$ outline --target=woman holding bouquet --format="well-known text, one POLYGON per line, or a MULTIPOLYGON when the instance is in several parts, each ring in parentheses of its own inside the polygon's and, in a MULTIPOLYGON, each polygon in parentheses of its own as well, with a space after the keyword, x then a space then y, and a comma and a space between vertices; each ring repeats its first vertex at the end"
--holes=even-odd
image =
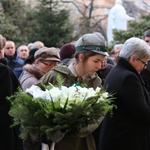
MULTIPOLYGON (((97 88, 95 87, 101 86, 101 80, 96 73, 97 70, 101 69, 101 66, 105 59, 108 54, 106 51, 105 43, 105 39, 104 38, 101 34, 96 32, 91 34, 86 34, 81 37, 75 42, 76 52, 74 60, 69 66, 65 66, 60 64, 55 67, 49 72, 40 79, 37 85, 41 87, 41 89, 43 84, 47 85, 51 84, 56 85, 58 84, 57 75, 60 75, 63 81, 63 85, 69 87, 74 85, 90 87, 97 88)), ((59 142, 55 144, 55 150, 96 150, 96 145, 93 138, 92 133, 96 128, 98 128, 99 124, 95 123, 89 128, 72 130, 63 137, 59 142)), ((57 141, 52 141, 55 142, 57 141)))

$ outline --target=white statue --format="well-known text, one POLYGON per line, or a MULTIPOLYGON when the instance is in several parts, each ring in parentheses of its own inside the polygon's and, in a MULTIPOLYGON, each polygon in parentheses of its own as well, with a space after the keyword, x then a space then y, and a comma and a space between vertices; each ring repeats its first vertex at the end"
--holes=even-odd
POLYGON ((127 30, 128 21, 130 20, 134 20, 134 18, 127 15, 125 8, 122 5, 122 0, 116 0, 115 3, 115 5, 110 9, 108 17, 107 28, 107 40, 109 44, 112 40, 113 42, 113 29, 123 30, 127 30))

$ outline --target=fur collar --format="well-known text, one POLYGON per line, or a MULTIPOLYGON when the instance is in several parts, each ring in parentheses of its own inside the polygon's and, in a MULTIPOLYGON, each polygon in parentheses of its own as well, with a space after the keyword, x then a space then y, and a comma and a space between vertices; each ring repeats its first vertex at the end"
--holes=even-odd
POLYGON ((31 65, 32 64, 27 64, 23 66, 23 69, 32 74, 38 79, 39 79, 46 73, 44 72, 39 68, 33 64, 31 65))

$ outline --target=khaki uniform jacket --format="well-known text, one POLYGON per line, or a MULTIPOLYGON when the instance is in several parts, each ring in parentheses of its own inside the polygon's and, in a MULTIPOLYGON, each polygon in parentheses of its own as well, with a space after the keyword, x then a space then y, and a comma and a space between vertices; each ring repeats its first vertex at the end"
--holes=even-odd
MULTIPOLYGON (((56 77, 58 74, 61 75, 61 76, 64 81, 64 86, 70 87, 76 80, 77 82, 77 76, 73 75, 68 67, 65 65, 60 64, 60 65, 55 66, 54 69, 53 69, 42 77, 37 84, 37 85, 41 87, 42 84, 48 85, 50 83, 54 85, 57 85, 58 83, 57 79, 56 78, 56 77)), ((89 76, 87 77, 82 80, 81 83, 87 85, 87 87, 91 87, 95 88, 97 87, 101 87, 101 83, 102 83, 101 79, 99 78, 97 74, 93 74, 95 75, 89 76)))

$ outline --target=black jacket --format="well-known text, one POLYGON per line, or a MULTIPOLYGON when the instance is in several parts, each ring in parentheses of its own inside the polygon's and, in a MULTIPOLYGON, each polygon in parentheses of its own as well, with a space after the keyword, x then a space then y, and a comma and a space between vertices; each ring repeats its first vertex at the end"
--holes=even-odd
POLYGON ((142 73, 140 73, 147 86, 147 90, 148 90, 150 94, 150 61, 148 61, 147 68, 142 71, 140 72, 142 73))
POLYGON ((22 68, 24 64, 24 61, 21 59, 17 57, 17 53, 14 53, 16 54, 12 57, 5 55, 5 57, 6 57, 8 61, 8 65, 13 71, 17 77, 18 79, 23 70, 22 68))
POLYGON ((0 150, 22 150, 22 142, 20 138, 18 136, 19 132, 18 127, 11 128, 10 126, 12 123, 12 119, 9 115, 8 113, 10 109, 10 103, 7 99, 7 96, 10 96, 15 93, 19 85, 19 81, 18 80, 11 69, 7 66, 7 61, 4 57, 3 59, 0 59, 0 150))
POLYGON ((108 113, 102 123, 100 132, 99 149, 97 150, 150 150, 150 98, 147 90, 145 86, 144 82, 141 77, 137 72, 125 59, 121 58, 118 60, 118 64, 115 67, 109 74, 106 79, 104 86, 107 88, 107 91, 117 93, 113 96, 115 96, 114 103, 117 107, 117 109, 114 109, 112 116, 111 117, 108 113))

